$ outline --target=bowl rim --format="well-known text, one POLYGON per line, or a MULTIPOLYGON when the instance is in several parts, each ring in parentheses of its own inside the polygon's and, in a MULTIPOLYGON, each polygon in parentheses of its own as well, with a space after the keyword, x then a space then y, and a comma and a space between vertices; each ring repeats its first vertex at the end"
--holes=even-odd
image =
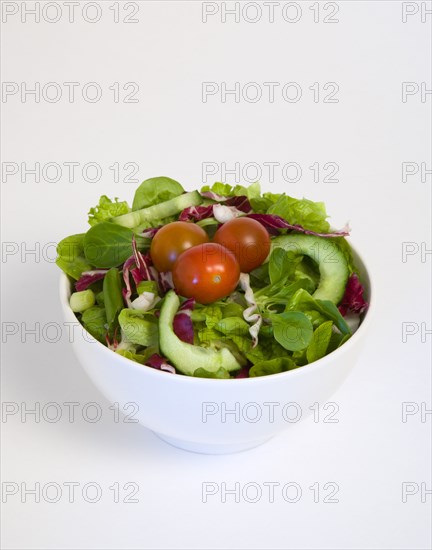
MULTIPOLYGON (((371 275, 371 271, 364 259, 350 243, 352 249, 356 257, 362 265, 364 271, 368 279, 369 294, 368 299, 369 305, 359 327, 347 342, 329 354, 309 364, 285 372, 256 377, 222 379, 210 378, 203 378, 185 375, 171 375, 171 380, 182 380, 178 383, 201 385, 228 384, 246 384, 271 383, 284 377, 294 377, 326 368, 331 366, 331 358, 337 359, 340 355, 345 354, 356 344, 358 339, 364 334, 371 322, 375 307, 373 299, 374 291, 371 275)), ((115 353, 92 336, 79 321, 69 304, 69 298, 71 287, 71 283, 66 273, 60 272, 59 288, 60 300, 65 316, 79 323, 82 329, 87 335, 85 342, 92 345, 96 344, 103 353, 111 354, 115 353)), ((165 377, 172 374, 149 366, 137 363, 117 353, 116 359, 125 365, 124 366, 150 376, 165 377)))

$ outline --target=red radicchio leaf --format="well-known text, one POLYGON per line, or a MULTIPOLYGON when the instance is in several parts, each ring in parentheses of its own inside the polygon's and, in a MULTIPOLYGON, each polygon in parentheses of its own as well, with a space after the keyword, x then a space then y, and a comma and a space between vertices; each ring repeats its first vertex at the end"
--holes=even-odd
POLYGON ((195 305, 195 299, 191 298, 184 302, 175 316, 173 322, 173 329, 178 338, 183 341, 190 344, 194 344, 194 335, 193 324, 191 318, 191 312, 195 305))
POLYGON ((205 191, 207 192, 202 192, 200 193, 202 197, 217 201, 224 201, 228 199, 228 197, 223 196, 219 194, 215 193, 211 191, 205 191))
POLYGON ((363 312, 368 308, 368 304, 363 297, 364 289, 357 275, 354 272, 349 278, 346 286, 345 293, 339 306, 340 313, 344 316, 349 312, 351 312, 359 314, 363 312))
POLYGON ((179 217, 179 221, 199 221, 206 218, 213 216, 213 205, 209 205, 207 206, 192 206, 185 209, 180 213, 179 217))
POLYGON ((239 210, 247 214, 251 213, 252 212, 252 208, 250 203, 247 197, 245 196, 233 196, 223 202, 227 206, 233 206, 239 210))
POLYGON ((281 229, 288 229, 307 234, 322 237, 343 237, 349 235, 349 229, 346 225, 343 229, 327 233, 320 233, 306 229, 299 225, 291 224, 281 217, 273 214, 248 214, 249 217, 261 223, 271 235, 278 235, 281 229))
MULTIPOLYGON (((246 196, 236 196, 227 198, 210 192, 201 194, 204 196, 211 195, 213 196, 207 198, 214 198, 217 202, 222 203, 226 206, 234 207, 238 210, 246 214, 252 212, 252 208, 248 199, 246 196)), ((214 216, 213 205, 208 205, 206 206, 194 206, 184 209, 179 216, 179 221, 192 221, 196 222, 214 216)))
POLYGON ((145 365, 149 366, 156 369, 161 370, 172 373, 172 374, 176 374, 175 368, 171 365, 168 363, 167 359, 166 359, 161 356, 157 354, 152 354, 146 362, 145 365))
POLYGON ((127 259, 123 266, 123 276, 125 287, 122 291, 123 297, 128 308, 132 307, 131 301, 132 289, 130 281, 130 275, 132 275, 136 286, 143 280, 156 280, 156 276, 154 274, 154 270, 151 259, 149 255, 144 256, 137 250, 135 238, 133 236, 132 245, 134 253, 131 257, 127 259))
POLYGON ((172 278, 172 273, 170 272, 158 272, 158 283, 160 291, 164 294, 169 290, 174 288, 174 286, 172 278))
POLYGON ((100 269, 96 270, 88 271, 82 273, 80 279, 75 283, 75 287, 76 291, 81 291, 85 290, 92 284, 104 278, 106 273, 108 272, 108 269, 100 269))
POLYGON ((162 226, 159 226, 155 228, 149 228, 143 231, 141 235, 146 238, 153 238, 154 236, 162 226))
POLYGON ((150 255, 143 256, 137 247, 136 242, 135 235, 132 239, 132 244, 133 252, 135 260, 136 268, 138 269, 141 276, 141 280, 156 280, 156 276, 152 272, 151 268, 152 262, 150 255))
POLYGON ((250 367, 248 366, 243 366, 235 377, 236 379, 241 378, 247 378, 249 377, 249 373, 250 367))

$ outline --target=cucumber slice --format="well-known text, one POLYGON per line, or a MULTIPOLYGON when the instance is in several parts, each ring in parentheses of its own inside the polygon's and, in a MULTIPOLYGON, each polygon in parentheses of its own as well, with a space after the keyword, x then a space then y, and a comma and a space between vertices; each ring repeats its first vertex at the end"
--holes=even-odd
POLYGON ((180 213, 182 210, 191 206, 196 206, 201 204, 203 199, 197 191, 193 191, 191 192, 185 193, 169 200, 146 208, 128 213, 111 219, 112 222, 125 227, 134 228, 146 222, 150 222, 161 219, 180 213))
POLYGON ((201 368, 211 372, 216 372, 222 367, 230 372, 235 371, 240 369, 240 365, 232 354, 228 349, 224 348, 217 351, 186 343, 179 339, 174 332, 173 327, 173 320, 180 304, 180 300, 174 291, 170 290, 165 297, 164 302, 160 310, 159 325, 160 348, 162 352, 180 372, 186 375, 193 376, 196 369, 201 368))
POLYGON ((313 295, 315 299, 328 300, 338 304, 343 297, 349 275, 349 269, 347 261, 344 254, 335 242, 326 238, 302 234, 289 234, 272 239, 272 250, 276 247, 281 247, 288 251, 291 251, 297 254, 310 257, 317 264, 320 275, 319 285, 313 295))

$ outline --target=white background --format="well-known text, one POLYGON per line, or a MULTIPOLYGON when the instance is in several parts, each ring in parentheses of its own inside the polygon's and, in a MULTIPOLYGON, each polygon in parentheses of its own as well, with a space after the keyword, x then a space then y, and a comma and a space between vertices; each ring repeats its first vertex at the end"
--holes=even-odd
MULTIPOLYGON (((200 1, 138 2, 137 23, 114 22, 113 2, 98 2, 102 19, 94 24, 84 21, 81 2, 71 24, 64 4, 58 23, 34 22, 34 15, 21 22, 21 3, 9 3, 20 9, 2 24, 2 79, 17 84, 19 93, 3 97, 3 163, 80 163, 72 183, 65 169, 55 184, 20 172, 2 179, 2 401, 16 403, 20 412, 52 401, 61 404, 64 416, 55 424, 28 414, 23 423, 19 413, 2 418, 2 483, 81 483, 71 504, 65 488, 59 503, 36 502, 31 494, 21 503, 21 493, 10 496, 2 506, 2 544, 5 549, 271 548, 310 549, 425 549, 431 546, 431 494, 421 494, 420 486, 431 489, 430 444, 431 415, 414 414, 402 422, 403 401, 431 409, 429 334, 421 338, 420 323, 430 329, 430 255, 413 254, 402 261, 403 241, 431 249, 429 219, 431 175, 422 180, 420 172, 402 182, 402 162, 426 163, 430 170, 430 127, 431 95, 414 94, 402 102, 402 82, 414 82, 430 89, 431 14, 421 18, 421 3, 430 10, 431 2, 411 3, 420 10, 402 23, 402 2, 338 2, 338 24, 315 21, 310 2, 302 2, 299 22, 287 23, 276 5, 273 24, 264 5, 261 20, 252 24, 253 6, 237 24, 231 15, 224 24, 220 11, 203 22, 200 1), (371 266, 376 290, 377 317, 363 353, 351 377, 332 399, 339 406, 338 423, 315 422, 311 416, 257 449, 236 455, 204 456, 173 449, 140 425, 113 421, 113 410, 82 372, 64 332, 57 343, 51 323, 63 324, 57 293, 58 272, 51 243, 86 229, 86 213, 102 193, 131 201, 136 183, 113 182, 113 163, 137 162, 139 179, 168 174, 190 189, 201 186, 203 162, 213 162, 220 168, 206 182, 222 179, 221 164, 257 162, 264 170, 260 178, 263 189, 325 201, 334 227, 351 222, 353 241, 371 266), (214 82, 232 88, 235 82, 280 82, 272 104, 265 89, 257 103, 214 95, 202 101, 202 82, 214 82), (233 484, 258 483, 264 492, 257 503, 218 493, 202 503, 202 483, 233 484), (68 102, 65 87, 58 103, 19 94, 26 85, 79 81, 75 102, 68 102), (114 482, 139 484, 138 503, 114 503, 111 487, 114 482), (314 181, 309 165, 336 161, 339 167, 337 182, 314 181), (314 102, 311 84, 338 83, 338 103, 314 102), (86 423, 80 413, 87 402, 96 402, 104 412, 101 422, 86 423), (87 503, 81 496, 82 485, 92 481, 99 484, 103 495, 98 503, 87 503), (81 98, 83 84, 97 81, 104 92, 99 102, 91 103, 81 98), (86 162, 97 162, 103 171, 99 182, 87 183, 79 172, 86 162), (296 104, 283 100, 280 90, 286 82, 298 82, 303 93, 296 104), (302 167, 302 176, 296 184, 285 181, 280 167, 294 161, 302 167), (303 489, 299 502, 285 502, 280 487, 294 481, 303 489), (123 83, 137 82, 139 103, 124 103, 123 83), (326 481, 338 484, 337 503, 324 503, 326 481), (420 491, 402 501, 402 483, 417 483, 420 491), (402 323, 417 323, 419 332, 402 341, 402 323), (63 402, 78 402, 76 422, 69 422, 63 402), (272 182, 263 163, 280 162, 272 182), (265 482, 281 483, 271 503, 265 482), (116 103, 109 85, 119 81, 122 98, 116 103), (316 483, 322 488, 317 504, 309 487, 316 483), (40 335, 40 341, 26 331, 34 328, 40 335)), ((133 9, 120 3, 120 21, 133 9)), ((236 175, 227 175, 226 180, 235 184, 236 175)))

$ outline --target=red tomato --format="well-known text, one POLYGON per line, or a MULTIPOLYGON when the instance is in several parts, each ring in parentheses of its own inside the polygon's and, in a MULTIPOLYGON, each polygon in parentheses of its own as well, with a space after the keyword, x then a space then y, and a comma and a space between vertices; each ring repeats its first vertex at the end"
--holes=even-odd
POLYGON ((188 222, 176 221, 168 224, 162 227, 153 237, 150 250, 150 254, 154 264, 158 271, 171 271, 173 265, 179 255, 186 250, 196 245, 208 242, 209 238, 204 229, 194 223, 188 222))
POLYGON ((208 304, 229 295, 237 286, 240 275, 240 267, 233 253, 217 243, 205 243, 191 248, 181 254, 175 263, 172 272, 174 285, 178 293, 185 297, 194 297, 200 304, 208 304))
POLYGON ((251 218, 244 217, 240 217, 229 221, 222 225, 217 231, 214 237, 214 242, 221 244, 233 252, 239 263, 241 272, 248 273, 262 264, 269 254, 271 243, 269 235, 266 229, 257 221, 251 218))

